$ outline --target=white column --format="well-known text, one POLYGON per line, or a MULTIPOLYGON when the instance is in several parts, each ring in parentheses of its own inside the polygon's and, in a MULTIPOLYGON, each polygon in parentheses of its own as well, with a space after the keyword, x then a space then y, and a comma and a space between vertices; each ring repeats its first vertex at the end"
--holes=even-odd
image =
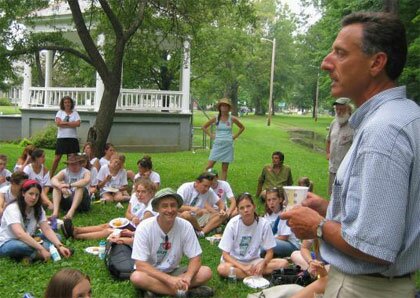
POLYGON ((191 73, 190 62, 190 44, 189 40, 185 40, 183 44, 183 57, 181 73, 182 74, 181 78, 182 104, 182 113, 190 113, 190 77, 191 73))
POLYGON ((50 49, 46 51, 45 60, 45 85, 44 102, 46 106, 58 104, 58 101, 57 103, 53 102, 50 98, 50 93, 48 90, 49 87, 52 87, 52 79, 53 59, 53 53, 50 49))
POLYGON ((23 82, 22 93, 21 104, 21 108, 29 108, 30 98, 30 92, 29 88, 31 87, 32 81, 31 67, 29 64, 25 63, 24 62, 23 82))
MULTIPOLYGON (((96 80, 94 106, 94 111, 98 111, 100 106, 102 97, 104 92, 104 85, 102 80, 98 72, 96 72, 96 80)), ((97 43, 99 50, 102 55, 102 48, 104 44, 105 40, 105 36, 104 34, 100 34, 97 39, 97 43)))

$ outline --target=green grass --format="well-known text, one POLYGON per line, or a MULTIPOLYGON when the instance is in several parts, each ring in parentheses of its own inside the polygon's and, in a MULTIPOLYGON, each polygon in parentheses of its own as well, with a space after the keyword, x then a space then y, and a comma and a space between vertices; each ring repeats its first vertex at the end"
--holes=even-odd
MULTIPOLYGON (((309 117, 275 116, 270 127, 266 127, 266 118, 257 116, 247 116, 240 119, 247 128, 235 144, 235 161, 230 166, 228 178, 235 193, 247 191, 254 194, 257 186, 257 179, 263 166, 271 161, 271 152, 279 150, 285 154, 285 161, 292 169, 294 181, 303 176, 307 176, 314 181, 315 192, 323 196, 327 194, 327 162, 324 154, 312 151, 303 146, 292 143, 289 138, 288 130, 299 128, 309 129, 324 136, 331 119, 327 117, 318 119, 316 123, 309 117)), ((37 297, 41 297, 52 274, 61 268, 68 267, 79 268, 91 277, 94 297, 134 297, 136 292, 129 282, 121 282, 113 280, 109 275, 103 263, 97 258, 82 251, 88 246, 97 245, 100 241, 92 241, 68 240, 66 244, 75 249, 75 255, 71 259, 53 263, 37 263, 30 266, 25 266, 6 259, 0 259, 0 289, 7 289, 7 297, 22 297, 23 292, 31 292, 37 297)), ((172 187, 176 189, 182 183, 193 180, 205 167, 210 150, 199 149, 194 152, 158 153, 151 155, 155 170, 160 173, 163 187, 172 187)), ((217 276, 216 269, 220 259, 220 252, 217 246, 212 246, 208 241, 199 239, 203 250, 202 263, 211 267, 214 274, 209 284, 216 289, 216 297, 246 297, 252 290, 239 283, 233 287, 217 276)), ((93 205, 92 211, 87 214, 78 214, 74 221, 77 226, 104 223, 115 217, 124 216, 125 209, 116 209, 113 203, 104 205, 93 205)), ((21 153, 23 148, 10 144, 0 144, 0 152, 9 156, 8 169, 13 168, 15 161, 21 153)), ((136 170, 136 162, 144 153, 126 153, 126 168, 136 170)), ((196 113, 194 117, 194 126, 201 126, 206 120, 202 114, 196 113)), ((47 166, 51 165, 54 152, 46 149, 47 166)), ((258 205, 258 211, 263 213, 262 205, 258 205)), ((420 285, 420 279, 417 275, 417 284, 420 285)), ((220 164, 216 166, 220 171, 220 164)))

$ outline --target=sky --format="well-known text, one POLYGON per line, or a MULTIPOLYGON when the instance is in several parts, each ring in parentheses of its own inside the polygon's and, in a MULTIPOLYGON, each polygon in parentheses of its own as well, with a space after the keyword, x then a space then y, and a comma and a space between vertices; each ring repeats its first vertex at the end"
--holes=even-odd
MULTIPOLYGON (((308 25, 310 25, 314 23, 319 19, 321 18, 321 14, 311 5, 312 6, 303 7, 300 0, 279 0, 284 4, 288 4, 289 7, 291 11, 298 15, 302 12, 304 12, 310 16, 308 25)), ((304 30, 304 28, 302 28, 300 31, 304 30)))

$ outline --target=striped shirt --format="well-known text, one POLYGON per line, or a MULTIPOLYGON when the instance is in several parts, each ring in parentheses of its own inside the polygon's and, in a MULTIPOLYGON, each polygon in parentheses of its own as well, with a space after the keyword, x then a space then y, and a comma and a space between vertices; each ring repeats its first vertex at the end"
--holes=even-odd
POLYGON ((326 242, 321 243, 321 256, 339 270, 348 274, 359 274, 380 273, 386 276, 397 276, 416 271, 420 266, 420 107, 406 97, 405 87, 397 87, 379 93, 363 104, 350 118, 350 125, 356 130, 352 146, 340 166, 333 187, 333 194, 327 213, 327 219, 341 222, 342 238, 350 245, 367 254, 392 263, 389 265, 382 265, 366 262, 342 253, 326 242))

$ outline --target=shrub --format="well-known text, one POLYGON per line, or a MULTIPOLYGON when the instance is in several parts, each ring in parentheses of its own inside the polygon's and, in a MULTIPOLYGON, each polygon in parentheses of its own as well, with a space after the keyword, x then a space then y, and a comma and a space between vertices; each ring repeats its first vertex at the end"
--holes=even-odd
POLYGON ((11 106, 13 105, 8 98, 0 98, 0 106, 11 106))
POLYGON ((31 137, 30 140, 35 147, 39 148, 54 149, 56 148, 57 134, 57 127, 55 124, 51 124, 36 134, 31 137))

